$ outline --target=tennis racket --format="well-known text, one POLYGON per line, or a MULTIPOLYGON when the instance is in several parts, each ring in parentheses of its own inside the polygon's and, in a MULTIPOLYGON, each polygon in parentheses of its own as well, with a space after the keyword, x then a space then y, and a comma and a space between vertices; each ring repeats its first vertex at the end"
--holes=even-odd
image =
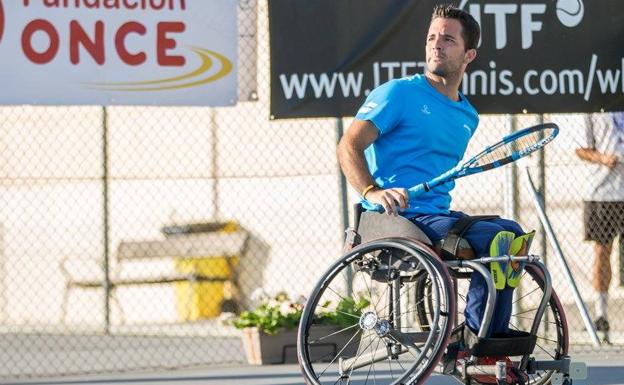
POLYGON ((497 143, 487 147, 481 152, 462 164, 451 169, 439 176, 428 181, 412 187, 408 189, 408 194, 410 199, 414 198, 440 185, 455 179, 475 174, 496 168, 515 161, 532 153, 542 148, 554 139, 560 130, 557 125, 553 123, 545 123, 523 129, 507 136, 497 143))

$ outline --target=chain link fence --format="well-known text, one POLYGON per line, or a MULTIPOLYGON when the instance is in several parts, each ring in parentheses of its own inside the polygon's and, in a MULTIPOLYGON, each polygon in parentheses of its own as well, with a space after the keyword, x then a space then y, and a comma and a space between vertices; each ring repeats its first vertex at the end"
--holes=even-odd
MULTIPOLYGON (((240 331, 219 321, 222 310, 249 308, 253 291, 260 287, 269 292, 286 291, 294 297, 309 293, 321 272, 341 254, 347 211, 359 197, 351 190, 344 191, 335 155, 335 144, 351 119, 270 120, 269 111, 269 50, 267 0, 262 0, 244 35, 256 37, 256 60, 241 64, 241 74, 256 75, 257 89, 252 99, 229 108, 59 107, 0 107, 0 375, 1 379, 162 368, 182 368, 214 364, 245 362, 240 331)), ((594 302, 590 270, 593 260, 593 245, 583 240, 583 192, 592 182, 592 167, 574 154, 584 137, 584 115, 523 116, 485 116, 466 154, 471 154, 515 129, 545 121, 556 121, 562 130, 556 141, 524 163, 457 181, 452 208, 474 214, 492 213, 516 217, 527 230, 541 227, 523 175, 527 167, 542 190, 552 225, 590 310, 594 302)), ((579 350, 593 350, 557 259, 543 232, 539 231, 532 252, 545 256, 557 291, 567 307, 572 341, 579 350)), ((611 284, 612 342, 624 343, 623 326, 616 322, 623 292, 622 256, 617 242, 611 257, 615 275, 611 284)))

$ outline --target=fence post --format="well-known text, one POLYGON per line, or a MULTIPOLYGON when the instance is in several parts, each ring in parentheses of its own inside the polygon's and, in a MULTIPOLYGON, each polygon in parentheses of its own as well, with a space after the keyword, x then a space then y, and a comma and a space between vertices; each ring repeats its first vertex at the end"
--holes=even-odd
POLYGON ((618 238, 618 246, 619 268, 619 275, 620 279, 619 286, 624 286, 624 234, 620 233, 617 238, 618 238))
POLYGON ((104 309, 105 323, 105 334, 110 334, 110 305, 111 285, 109 272, 110 268, 109 259, 110 254, 109 245, 110 232, 109 215, 109 173, 108 130, 108 118, 106 106, 102 106, 102 182, 103 218, 103 261, 104 279, 103 286, 105 297, 104 309))
POLYGON ((211 170, 212 186, 213 208, 213 217, 215 221, 221 220, 221 215, 219 201, 220 200, 219 193, 219 176, 218 153, 218 136, 216 118, 216 108, 210 108, 210 130, 211 140, 212 164, 211 170))
MULTIPOLYGON (((546 185, 545 166, 545 155, 544 157, 545 150, 543 149, 537 152, 538 160, 538 184, 537 189, 541 197, 542 203, 545 211, 547 207, 546 185)), ((545 265, 548 266, 547 261, 547 237, 542 235, 540 245, 540 254, 545 265)), ((538 124, 544 124, 544 117, 542 113, 538 117, 538 124)), ((542 222, 540 222, 540 228, 539 230, 540 234, 545 234, 545 228, 542 222)), ((544 138, 543 137, 543 133, 540 133, 540 139, 544 138)))
MULTIPOLYGON (((344 243, 346 234, 345 231, 349 226, 349 216, 347 182, 345 177, 338 164, 339 190, 341 205, 342 218, 341 222, 342 240, 344 243)), ((338 143, 344 134, 344 129, 342 117, 337 117, 335 126, 336 138, 336 143, 338 143)), ((347 282, 348 294, 351 295, 352 283, 352 272, 349 267, 347 270, 347 282)))
MULTIPOLYGON (((346 178, 341 171, 339 164, 338 166, 338 171, 340 191, 340 195, 342 214, 342 230, 344 231, 349 225, 348 195, 346 178)), ((344 134, 344 130, 342 118, 336 118, 336 143, 338 143, 344 134)))
MULTIPOLYGON (((516 162, 512 162, 510 166, 506 169, 507 189, 505 196, 505 216, 510 219, 517 221, 519 220, 518 215, 518 198, 519 194, 518 187, 518 175, 516 162)), ((515 116, 513 115, 507 115, 508 126, 508 130, 507 134, 511 134, 517 131, 515 116)))

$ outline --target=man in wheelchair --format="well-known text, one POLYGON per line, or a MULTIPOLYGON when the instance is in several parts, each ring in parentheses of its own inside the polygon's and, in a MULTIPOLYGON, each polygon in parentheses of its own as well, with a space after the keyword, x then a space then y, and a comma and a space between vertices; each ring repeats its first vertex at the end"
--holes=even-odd
MULTIPOLYGON (((437 6, 434 11, 426 40, 426 73, 388 81, 371 92, 339 144, 337 152, 341 168, 351 186, 361 193, 363 207, 368 210, 382 210, 389 216, 401 215, 416 224, 426 235, 444 258, 470 259, 506 255, 527 255, 534 232, 527 233, 514 221, 493 216, 485 217, 470 217, 464 213, 450 210, 451 194, 455 182, 449 182, 415 198, 410 200, 406 189, 431 179, 454 167, 463 157, 469 141, 477 128, 479 117, 475 109, 458 89, 467 65, 475 58, 480 35, 480 27, 473 17, 464 11, 451 6, 437 6)), ((514 288, 519 284, 523 267, 521 262, 509 263, 499 261, 490 263, 489 269, 497 291, 494 313, 486 336, 508 334, 514 288)), ((482 324, 488 292, 485 278, 477 272, 472 272, 464 311, 466 327, 476 334, 482 324)), ((507 375, 507 383, 523 383, 527 378, 510 366, 507 375)), ((482 383, 497 383, 493 375, 474 375, 474 379, 482 383)), ((480 362, 494 364, 506 357, 479 357, 480 362)))

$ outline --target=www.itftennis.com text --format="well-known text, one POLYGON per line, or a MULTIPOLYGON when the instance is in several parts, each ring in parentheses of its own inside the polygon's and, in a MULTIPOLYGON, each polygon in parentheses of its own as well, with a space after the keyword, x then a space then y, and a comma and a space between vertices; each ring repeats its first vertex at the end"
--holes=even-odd
MULTIPOLYGON (((620 68, 600 68, 597 54, 592 54, 587 69, 528 69, 519 75, 508 69, 498 69, 495 61, 488 62, 489 70, 478 70, 465 72, 460 91, 466 95, 498 95, 507 96, 515 93, 519 95, 533 95, 575 94, 582 95, 585 101, 589 101, 592 91, 607 95, 624 94, 624 58, 621 59, 620 68)), ((339 97, 359 97, 367 94, 375 87, 391 79, 422 73, 425 68, 425 62, 393 61, 374 62, 370 72, 300 73, 280 74, 279 79, 283 94, 287 100, 313 97, 317 99, 339 97)))

